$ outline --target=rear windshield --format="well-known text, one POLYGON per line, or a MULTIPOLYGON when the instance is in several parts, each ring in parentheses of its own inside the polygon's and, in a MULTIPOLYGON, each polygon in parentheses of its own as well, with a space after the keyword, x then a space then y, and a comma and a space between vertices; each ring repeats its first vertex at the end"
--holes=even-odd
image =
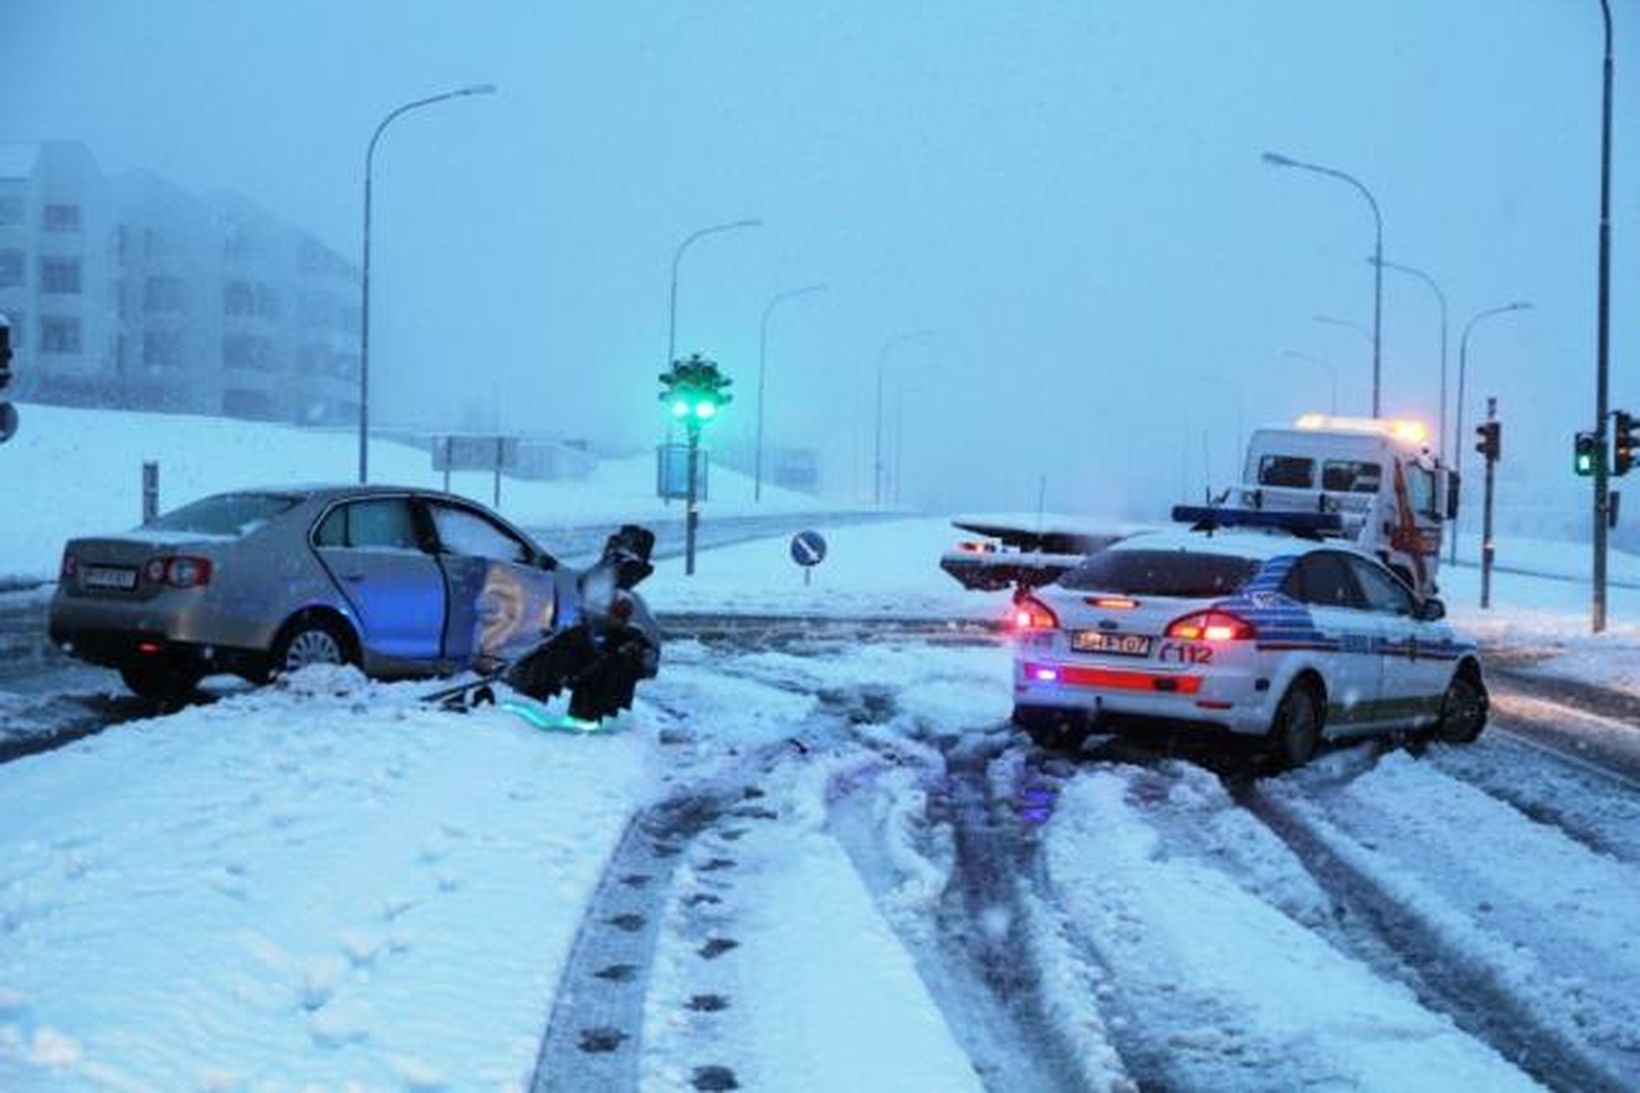
POLYGON ((1151 595, 1204 598, 1231 594, 1239 590, 1260 568, 1260 561, 1243 557, 1181 550, 1110 550, 1092 556, 1079 566, 1063 575, 1058 583, 1065 588, 1137 595, 1151 595))
POLYGON ((169 512, 144 525, 145 529, 220 536, 240 536, 250 533, 271 519, 294 507, 300 499, 292 495, 265 493, 235 493, 211 496, 169 512))

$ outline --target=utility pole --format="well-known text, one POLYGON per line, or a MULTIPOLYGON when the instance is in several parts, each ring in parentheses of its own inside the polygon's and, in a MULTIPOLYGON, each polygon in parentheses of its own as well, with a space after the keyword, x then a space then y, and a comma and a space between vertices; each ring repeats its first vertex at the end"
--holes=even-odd
POLYGON ((1612 25, 1609 0, 1601 0, 1604 29, 1603 104, 1601 149, 1601 181, 1598 267, 1596 444, 1599 455, 1594 467, 1592 593, 1592 632, 1604 632, 1607 622, 1607 582, 1609 482, 1607 425, 1609 414, 1609 341, 1611 131, 1613 81, 1612 25))

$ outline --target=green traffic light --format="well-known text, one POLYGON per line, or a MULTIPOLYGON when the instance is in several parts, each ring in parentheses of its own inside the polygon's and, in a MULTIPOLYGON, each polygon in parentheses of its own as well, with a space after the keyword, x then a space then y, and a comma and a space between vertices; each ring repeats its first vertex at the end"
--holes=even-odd
POLYGON ((688 416, 689 412, 689 405, 687 401, 679 399, 672 403, 672 412, 675 417, 682 418, 688 416))
POLYGON ((1593 474, 1593 457, 1585 453, 1580 453, 1577 455, 1575 469, 1577 474, 1581 476, 1588 476, 1593 474))
POLYGON ((697 418, 704 420, 713 418, 717 411, 717 407, 715 403, 710 401, 701 401, 695 405, 695 414, 697 418))

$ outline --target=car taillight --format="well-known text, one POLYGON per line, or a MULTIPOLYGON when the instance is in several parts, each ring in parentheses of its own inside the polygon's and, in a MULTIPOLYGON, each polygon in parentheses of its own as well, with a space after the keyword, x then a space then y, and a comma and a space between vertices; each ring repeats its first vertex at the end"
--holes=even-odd
POLYGON ((1019 598, 1015 601, 1012 615, 1013 627, 1017 631, 1058 629, 1059 621, 1053 611, 1036 598, 1028 595, 1019 598))
POLYGON ((62 559, 60 573, 60 580, 71 580, 77 573, 77 560, 71 552, 65 550, 62 559))
POLYGON ((1173 621, 1165 631, 1165 637, 1187 640, 1218 641, 1250 640, 1256 637, 1256 627, 1236 615, 1221 611, 1205 611, 1191 614, 1173 621))
POLYGON ((211 578, 213 566, 209 559, 189 556, 177 556, 168 558, 154 558, 147 563, 144 571, 146 579, 152 584, 164 584, 178 588, 192 588, 208 584, 211 578))

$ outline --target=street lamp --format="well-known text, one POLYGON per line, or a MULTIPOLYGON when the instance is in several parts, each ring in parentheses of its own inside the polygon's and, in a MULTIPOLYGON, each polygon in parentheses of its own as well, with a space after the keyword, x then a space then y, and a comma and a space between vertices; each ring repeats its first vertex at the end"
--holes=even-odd
POLYGON ((1374 321, 1372 333, 1373 351, 1373 377, 1372 416, 1376 418, 1380 415, 1381 393, 1381 326, 1383 227, 1379 206, 1371 193, 1359 180, 1340 170, 1296 160, 1271 152, 1265 152, 1262 158, 1265 163, 1272 166, 1300 169, 1335 178, 1353 185, 1368 202, 1375 220, 1374 270, 1375 274, 1374 321))
MULTIPOLYGON (((1367 261, 1372 264, 1407 274, 1423 281, 1435 294, 1438 301, 1441 319, 1439 420, 1437 426, 1436 453, 1447 438, 1446 428, 1447 410, 1447 362, 1448 316, 1447 300, 1441 288, 1429 274, 1417 268, 1381 259, 1377 256, 1368 256, 1367 261)), ((1454 445, 1460 441, 1462 437, 1454 439, 1454 445)))
MULTIPOLYGON (((1458 374, 1453 439, 1454 457, 1453 468, 1461 483, 1463 444, 1463 414, 1465 393, 1467 346, 1470 334, 1476 324, 1489 317, 1531 308, 1533 304, 1523 301, 1517 301, 1502 306, 1481 311, 1472 317, 1465 326, 1460 342, 1460 356, 1458 374)), ((1449 562, 1456 564, 1456 547, 1459 515, 1454 517, 1449 552, 1449 562)))
POLYGON ((666 367, 670 368, 675 360, 675 337, 678 270, 681 259, 689 246, 697 240, 708 235, 737 229, 761 226, 762 220, 753 218, 713 225, 699 229, 687 236, 678 244, 673 257, 671 267, 669 318, 669 334, 666 367))
POLYGON ((764 405, 767 331, 771 313, 779 303, 823 290, 827 287, 822 283, 817 283, 780 293, 769 299, 763 310, 760 326, 759 363, 757 392, 755 470, 754 481, 754 502, 760 501, 764 450, 764 405))
POLYGON ((1283 352, 1282 356, 1311 363, 1324 368, 1328 375, 1330 383, 1330 404, 1329 415, 1337 416, 1337 393, 1338 389, 1336 369, 1327 361, 1319 357, 1299 351, 1290 349, 1283 352))
POLYGON ((875 507, 880 507, 882 502, 883 470, 883 410, 884 374, 887 355, 894 347, 907 341, 932 335, 932 330, 918 329, 895 334, 885 341, 878 354, 876 368, 876 395, 873 496, 875 507))
POLYGON ((370 316, 370 276, 373 156, 378 142, 387 126, 398 117, 412 110, 459 97, 493 94, 497 88, 492 84, 475 84, 406 103, 387 114, 376 128, 367 147, 364 194, 363 250, 359 430, 359 480, 361 484, 368 482, 368 396, 370 316))
MULTIPOLYGON (((1348 329, 1360 335, 1371 345, 1373 340, 1372 332, 1360 324, 1351 320, 1325 315, 1314 315, 1311 320, 1318 323, 1348 329)), ((1376 408, 1372 416, 1377 417, 1376 408)), ((1376 398, 1374 402, 1376 407, 1376 398)))

